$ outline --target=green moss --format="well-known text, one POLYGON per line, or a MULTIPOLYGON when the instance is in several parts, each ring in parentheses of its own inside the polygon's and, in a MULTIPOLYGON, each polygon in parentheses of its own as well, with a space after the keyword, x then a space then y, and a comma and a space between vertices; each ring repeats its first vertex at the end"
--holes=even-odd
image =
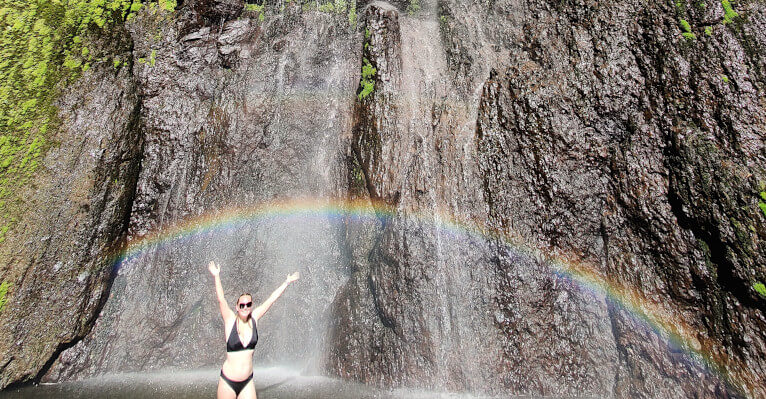
POLYGON ((347 14, 349 26, 355 30, 357 25, 357 4, 356 0, 334 0, 328 1, 326 0, 322 3, 313 0, 304 2, 300 8, 304 11, 311 11, 315 10, 320 12, 336 14, 347 14))
POLYGON ((322 12, 333 13, 335 12, 335 5, 331 2, 323 4, 321 4, 319 5, 318 10, 322 12))
POLYGON ((156 66, 155 65, 156 59, 156 50, 153 49, 150 55, 149 65, 152 67, 156 66))
POLYGON ((684 33, 685 32, 690 33, 691 31, 691 27, 689 23, 685 20, 680 18, 679 23, 684 33))
POLYGON ((709 247, 705 241, 697 238, 697 242, 704 255, 705 259, 705 265, 709 272, 713 275, 717 275, 717 271, 715 266, 712 261, 709 247))
POLYGON ((680 18, 679 23, 679 24, 682 30, 682 34, 686 39, 691 40, 696 40, 696 36, 695 34, 691 32, 691 27, 689 23, 685 20, 680 18))
POLYGON ((4 307, 6 303, 6 295, 12 284, 5 281, 3 281, 0 285, 0 313, 4 307))
POLYGON ((766 202, 763 201, 766 201, 766 191, 761 191, 759 194, 761 199, 758 204, 758 206, 761 210, 764 215, 765 217, 766 215, 766 202))
POLYGON ((158 0, 159 6, 163 9, 170 12, 174 12, 177 6, 177 1, 175 0, 158 0))
POLYGON ((408 14, 411 16, 418 12, 421 8, 419 2, 419 0, 410 0, 407 10, 408 14))
POLYGON ((357 15, 356 0, 352 0, 350 5, 348 9, 348 20, 349 24, 353 30, 355 30, 357 25, 358 16, 357 15))
POLYGON ((763 283, 759 282, 757 282, 753 284, 753 288, 762 298, 766 298, 766 287, 763 283))
POLYGON ((245 5, 245 10, 249 12, 256 13, 259 20, 259 21, 263 21, 265 18, 264 10, 265 8, 264 4, 259 5, 257 4, 249 4, 249 3, 245 5))
POLYGON ((681 15, 684 15, 686 11, 686 3, 680 0, 676 0, 674 3, 677 13, 681 15))
POLYGON ((707 26, 704 31, 707 36, 711 36, 713 32, 713 28, 711 26, 707 26))
POLYGON ((728 76, 724 75, 721 76, 722 80, 726 83, 729 83, 730 80, 729 80, 728 76))
POLYGON ((70 0, 65 2, 45 0, 30 1, 24 0, 4 0, 0 9, 0 75, 0 171, 0 242, 16 220, 13 215, 22 201, 20 190, 30 182, 41 157, 49 145, 47 133, 57 122, 57 110, 53 104, 63 86, 77 78, 81 72, 89 68, 93 60, 98 58, 84 40, 90 32, 122 22, 138 0, 70 0))
POLYGON ((721 3, 724 10, 724 18, 723 23, 726 24, 733 22, 735 18, 739 17, 739 15, 732 7, 729 1, 727 0, 722 0, 721 3))
POLYGON ((360 82, 360 91, 358 94, 358 98, 360 101, 366 98, 374 91, 375 85, 375 77, 378 70, 374 67, 366 57, 363 61, 362 72, 362 78, 360 82))

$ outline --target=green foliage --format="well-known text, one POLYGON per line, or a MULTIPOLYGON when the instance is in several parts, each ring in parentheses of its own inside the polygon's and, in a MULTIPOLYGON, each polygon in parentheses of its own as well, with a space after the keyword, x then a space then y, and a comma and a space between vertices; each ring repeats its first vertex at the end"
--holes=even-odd
POLYGON ((165 10, 170 12, 174 12, 177 6, 177 0, 158 0, 158 3, 161 8, 165 10))
POLYGON ((252 3, 249 3, 245 5, 245 10, 248 11, 252 12, 263 13, 265 8, 263 4, 260 5, 252 3))
POLYGON ((762 298, 766 298, 766 287, 763 283, 759 282, 757 282, 753 284, 753 288, 762 298))
POLYGON ((765 216, 766 216, 766 202, 763 201, 766 201, 766 191, 761 191, 760 194, 761 199, 758 204, 759 207, 765 216))
POLYGON ((735 18, 739 17, 739 15, 732 7, 729 1, 727 0, 722 0, 721 3, 724 10, 724 18, 723 23, 726 24, 733 22, 735 18))
POLYGON ((19 200, 18 190, 27 184, 38 166, 39 160, 49 145, 46 133, 55 125, 57 112, 53 102, 62 86, 77 78, 81 72, 87 70, 98 57, 84 42, 89 32, 107 28, 126 19, 129 14, 140 8, 140 0, 3 0, 0 10, 0 67, 0 205, 0 241, 4 240, 5 235, 14 221, 13 215, 14 204, 19 200))
POLYGON ((729 83, 730 80, 729 80, 728 76, 724 75, 721 76, 722 80, 726 83, 729 83))
POLYGON ((407 8, 407 13, 411 16, 420 11, 420 5, 419 0, 410 0, 410 2, 407 8))
POLYGON ((680 0, 676 0, 674 3, 675 7, 677 12, 681 15, 685 14, 686 10, 686 7, 685 2, 684 2, 680 0))
POLYGON ((264 6, 265 5, 260 5, 253 3, 249 3, 245 4, 245 10, 248 11, 259 12, 263 12, 264 6))
POLYGON ((362 78, 360 82, 360 91, 358 95, 358 98, 360 101, 366 98, 374 91, 375 85, 375 77, 378 70, 374 67, 366 57, 363 61, 362 72, 362 78))
POLYGON ((712 36, 713 30, 712 26, 707 26, 704 31, 707 36, 712 36))
POLYGON ((330 0, 332 1, 327 1, 321 4, 319 2, 309 1, 303 4, 302 9, 304 10, 317 10, 321 12, 339 14, 347 13, 349 25, 352 29, 356 30, 357 20, 357 5, 356 0, 330 0))
POLYGON ((153 49, 150 55, 150 59, 149 64, 152 68, 153 67, 155 66, 156 56, 156 50, 153 49))
POLYGON ((6 296, 7 292, 12 285, 12 284, 5 281, 3 281, 0 285, 0 310, 1 312, 6 303, 6 296))
POLYGON ((686 39, 690 40, 694 40, 696 39, 696 35, 695 34, 691 32, 691 27, 689 23, 685 20, 680 18, 679 23, 679 24, 682 30, 683 30, 682 34, 686 39))
POLYGON ((679 23, 683 31, 686 32, 690 33, 691 31, 691 27, 689 23, 685 20, 680 18, 679 23))
POLYGON ((357 25, 357 21, 358 19, 357 15, 356 0, 352 0, 350 5, 348 9, 348 20, 349 24, 353 30, 355 30, 357 25))
POLYGON ((262 22, 263 21, 265 20, 265 0, 263 0, 263 4, 260 5, 252 3, 254 4, 249 3, 245 4, 245 11, 250 12, 258 14, 257 15, 258 20, 262 22))

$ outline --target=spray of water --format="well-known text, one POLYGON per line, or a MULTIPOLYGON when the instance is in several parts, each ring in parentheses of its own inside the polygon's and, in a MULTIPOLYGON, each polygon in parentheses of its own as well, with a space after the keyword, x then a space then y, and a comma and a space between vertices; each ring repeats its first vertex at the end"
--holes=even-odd
MULTIPOLYGON (((443 236, 452 239, 497 242, 511 249, 516 253, 542 262, 549 265, 551 273, 571 281, 584 290, 606 298, 632 315, 635 319, 661 336, 673 347, 686 353, 691 361, 698 363, 724 379, 734 383, 725 365, 732 366, 733 360, 706 351, 713 345, 698 338, 699 334, 682 320, 675 319, 661 306, 643 297, 639 292, 599 272, 597 268, 570 255, 562 253, 545 253, 526 244, 523 239, 508 232, 494 231, 475 221, 459 219, 452 215, 431 211, 420 213, 416 210, 408 210, 408 214, 414 216, 422 223, 436 227, 443 236)), ((157 251, 195 241, 201 237, 218 236, 244 231, 256 224, 274 223, 286 226, 302 226, 291 232, 293 238, 301 236, 302 229, 312 229, 304 226, 333 225, 339 228, 344 225, 373 221, 385 223, 396 215, 397 211, 383 204, 376 204, 366 201, 292 199, 259 204, 260 205, 222 210, 189 219, 129 243, 123 251, 114 255, 114 265, 118 268, 127 267, 132 259, 147 251, 157 251)), ((321 343, 326 330, 326 319, 317 322, 311 340, 318 343, 304 351, 303 355, 314 354, 308 358, 320 359, 326 349, 321 343)), ((327 303, 320 305, 302 302, 297 298, 285 308, 294 310, 296 306, 311 306, 315 309, 328 309, 331 298, 326 298, 327 303)), ((342 281, 319 283, 316 290, 333 294, 342 281)), ((293 259, 297 256, 288 245, 283 248, 276 246, 277 258, 293 259)), ((302 262, 277 261, 277 265, 287 265, 282 272, 286 273, 302 262)), ((317 231, 311 231, 307 237, 316 235, 317 231)), ((280 345, 293 345, 283 340, 280 345)), ((323 296, 317 293, 312 298, 323 296)), ((312 251, 306 251, 311 256, 312 251)))

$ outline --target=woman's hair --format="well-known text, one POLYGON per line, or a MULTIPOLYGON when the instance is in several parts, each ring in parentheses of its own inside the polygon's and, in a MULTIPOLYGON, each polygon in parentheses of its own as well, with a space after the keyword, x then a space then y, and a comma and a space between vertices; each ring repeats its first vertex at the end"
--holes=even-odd
MULTIPOLYGON (((240 299, 244 296, 250 296, 252 302, 252 295, 248 293, 244 293, 240 295, 237 300, 237 303, 239 303, 240 299)), ((251 307, 251 314, 250 314, 247 316, 248 320, 252 317, 252 311, 253 307, 251 307)), ((238 309, 235 309, 235 311, 238 311, 238 309)))

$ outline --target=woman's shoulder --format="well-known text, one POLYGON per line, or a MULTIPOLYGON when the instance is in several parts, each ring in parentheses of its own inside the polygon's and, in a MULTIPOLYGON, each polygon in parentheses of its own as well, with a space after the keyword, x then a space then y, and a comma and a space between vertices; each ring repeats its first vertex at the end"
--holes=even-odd
POLYGON ((231 317, 229 318, 225 318, 224 321, 224 326, 227 331, 231 329, 234 325, 236 321, 236 317, 231 317))

